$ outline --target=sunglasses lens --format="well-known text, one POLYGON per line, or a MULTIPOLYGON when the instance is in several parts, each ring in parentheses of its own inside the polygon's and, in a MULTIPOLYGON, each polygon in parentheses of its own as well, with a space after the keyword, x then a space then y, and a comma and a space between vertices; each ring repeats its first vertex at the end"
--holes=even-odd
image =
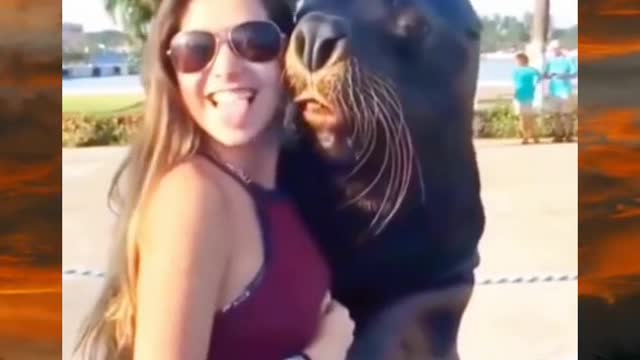
POLYGON ((217 46, 215 37, 211 33, 196 31, 180 33, 172 40, 170 51, 170 56, 176 71, 187 73, 191 73, 200 71, 207 65, 214 55, 217 46))
POLYGON ((282 40, 280 31, 274 24, 267 22, 258 21, 254 22, 248 22, 235 27, 231 32, 231 41, 236 53, 250 61, 257 62, 266 62, 276 59, 280 53, 282 45, 282 40))

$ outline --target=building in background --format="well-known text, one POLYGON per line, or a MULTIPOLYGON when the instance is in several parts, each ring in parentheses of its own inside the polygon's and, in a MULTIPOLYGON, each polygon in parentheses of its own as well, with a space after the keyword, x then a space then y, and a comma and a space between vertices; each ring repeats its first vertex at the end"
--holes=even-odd
POLYGON ((85 36, 82 25, 70 23, 62 23, 62 47, 63 53, 81 53, 85 52, 86 43, 85 36))
POLYGON ((100 39, 96 40, 95 33, 85 33, 82 25, 71 23, 62 23, 62 41, 63 59, 62 74, 64 78, 116 76, 128 75, 130 71, 129 56, 130 48, 128 44, 119 44, 111 46, 105 46, 100 39))
POLYGON ((90 58, 90 63, 92 67, 92 76, 120 76, 129 74, 129 68, 128 55, 125 53, 121 53, 109 51, 97 54, 90 58))

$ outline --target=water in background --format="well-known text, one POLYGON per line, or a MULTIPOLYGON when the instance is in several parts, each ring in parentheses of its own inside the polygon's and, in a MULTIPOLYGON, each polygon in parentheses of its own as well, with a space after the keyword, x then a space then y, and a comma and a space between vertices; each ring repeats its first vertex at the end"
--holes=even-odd
MULTIPOLYGON (((142 92, 139 75, 130 75, 128 76, 119 76, 95 78, 87 78, 63 79, 63 94, 67 95, 82 94, 136 94, 142 92)), ((515 62, 511 58, 507 59, 482 59, 480 64, 479 79, 479 86, 501 86, 510 85, 512 73, 515 67, 515 62)))

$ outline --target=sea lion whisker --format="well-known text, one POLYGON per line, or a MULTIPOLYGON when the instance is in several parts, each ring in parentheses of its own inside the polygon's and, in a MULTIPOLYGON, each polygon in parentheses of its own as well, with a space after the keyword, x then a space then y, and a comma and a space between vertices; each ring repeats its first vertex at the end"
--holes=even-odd
MULTIPOLYGON (((365 144, 363 147, 370 150, 366 152, 365 161, 371 155, 375 147, 377 140, 377 130, 375 126, 375 118, 379 110, 376 104, 372 108, 366 98, 366 94, 357 94, 360 101, 357 107, 361 107, 364 113, 364 117, 360 121, 365 128, 365 144)), ((356 73, 358 76, 358 88, 362 88, 366 89, 363 79, 363 77, 357 62, 355 64, 356 73)))
MULTIPOLYGON (((383 173, 383 169, 388 161, 388 156, 389 155, 385 154, 382 166, 379 172, 376 177, 372 180, 368 186, 357 194, 349 198, 341 207, 345 207, 350 205, 356 203, 370 192, 375 186, 381 178, 383 173)), ((349 175, 353 175, 366 163, 366 159, 359 162, 356 168, 349 173, 349 175)), ((373 149, 373 146, 370 147, 373 149)), ((369 151, 372 152, 373 150, 369 151)))
MULTIPOLYGON (((383 228, 388 221, 392 218, 401 205, 408 188, 408 182, 410 175, 410 166, 407 166, 407 162, 410 155, 406 140, 403 136, 400 118, 402 114, 399 104, 395 97, 395 92, 382 81, 378 79, 373 78, 374 88, 378 90, 391 105, 391 110, 395 110, 395 120, 391 113, 385 111, 385 116, 379 119, 388 125, 393 133, 392 138, 387 141, 388 147, 393 150, 393 158, 390 177, 391 181, 388 186, 386 195, 381 208, 383 210, 390 206, 392 208, 381 222, 380 228, 383 228), (393 205, 386 203, 391 201, 393 205)), ((374 223, 377 219, 378 218, 374 218, 374 223)))
MULTIPOLYGON (((353 139, 360 139, 365 137, 364 130, 362 127, 362 122, 357 113, 353 113, 351 121, 356 124, 353 128, 353 132, 348 136, 347 140, 350 150, 354 152, 357 162, 349 173, 343 176, 343 179, 346 180, 350 178, 355 175, 360 168, 365 164, 367 158, 362 156, 366 149, 353 142, 353 139)), ((339 97, 340 106, 344 107, 343 113, 348 114, 349 112, 345 109, 354 109, 354 106, 348 107, 346 103, 346 97, 339 97)))
POLYGON ((376 234, 382 229, 387 218, 382 218, 389 203, 393 198, 394 189, 397 185, 397 176, 395 176, 398 166, 396 157, 397 152, 391 144, 395 143, 393 133, 395 133, 388 109, 385 105, 385 100, 384 93, 370 90, 378 87, 369 87, 368 94, 372 96, 373 103, 380 108, 382 117, 376 118, 376 124, 380 124, 383 128, 387 146, 385 146, 385 159, 389 159, 380 169, 372 185, 376 185, 381 176, 386 172, 390 175, 390 182, 385 189, 383 198, 370 224, 369 229, 373 229, 376 234), (382 220, 382 226, 377 223, 382 220))
POLYGON ((361 120, 365 129, 365 134, 364 138, 365 142, 363 145, 365 156, 363 157, 363 161, 367 161, 375 149, 377 142, 377 127, 374 120, 370 120, 378 116, 379 110, 378 104, 374 103, 373 102, 373 106, 367 106, 372 102, 367 101, 366 94, 360 94, 359 99, 361 100, 359 105, 362 107, 364 114, 365 118, 361 120))
POLYGON ((377 132, 376 128, 372 126, 366 126, 365 131, 362 137, 364 141, 361 146, 360 154, 357 165, 354 166, 353 173, 357 172, 361 167, 365 165, 368 160, 373 153, 375 149, 375 145, 377 144, 376 136, 377 132))
MULTIPOLYGON (((342 92, 343 96, 339 96, 340 104, 344 109, 343 113, 348 114, 352 117, 351 122, 356 124, 353 129, 353 133, 349 137, 356 137, 362 130, 362 123, 359 112, 356 105, 355 98, 352 93, 352 88, 346 85, 342 92), (351 105, 349 108, 347 105, 347 101, 351 100, 351 105), (351 108, 351 111, 346 111, 351 108)), ((354 175, 364 163, 362 159, 361 154, 362 150, 358 148, 354 149, 351 145, 351 150, 356 152, 356 158, 358 161, 352 170, 344 176, 344 180, 348 179, 354 175)))
POLYGON ((413 175, 413 165, 417 170, 418 178, 421 190, 421 194, 424 202, 425 195, 422 170, 420 166, 417 158, 415 155, 415 150, 413 146, 413 142, 411 140, 410 131, 404 118, 400 103, 392 86, 387 83, 384 79, 376 78, 377 82, 392 96, 392 100, 399 115, 398 122, 404 136, 402 136, 405 149, 408 153, 404 159, 407 163, 405 170, 405 184, 403 185, 403 189, 401 197, 404 197, 408 191, 409 186, 413 175))
POLYGON ((395 122, 399 132, 398 137, 402 160, 403 170, 403 183, 401 186, 402 192, 405 193, 410 181, 412 173, 411 168, 411 164, 413 153, 411 146, 411 140, 410 136, 406 130, 408 129, 406 125, 401 107, 397 99, 396 92, 382 80, 380 80, 380 84, 383 88, 387 92, 396 112, 397 118, 395 122))
MULTIPOLYGON (((351 109, 355 112, 354 117, 351 122, 353 124, 353 131, 349 138, 355 138, 357 139, 362 130, 363 125, 361 119, 362 121, 363 116, 359 113, 359 109, 355 105, 354 93, 353 72, 353 66, 347 66, 347 72, 344 83, 345 87, 343 93, 344 95, 339 98, 344 99, 343 104, 350 100, 352 105, 351 109)), ((346 114, 348 110, 345 103, 345 108, 343 113, 346 114)), ((359 157, 358 153, 355 157, 359 157)))
POLYGON ((351 106, 351 111, 353 115, 353 122, 356 123, 356 130, 355 128, 353 136, 356 137, 357 132, 363 127, 362 121, 361 120, 365 118, 364 114, 361 114, 360 108, 357 104, 355 96, 355 88, 354 84, 355 76, 355 64, 351 64, 347 67, 348 71, 345 77, 345 81, 346 89, 344 98, 350 102, 351 106))
MULTIPOLYGON (((347 176, 351 176, 357 172, 366 162, 372 153, 375 147, 375 130, 370 121, 366 120, 371 118, 370 108, 367 104, 366 98, 361 94, 355 92, 353 87, 351 87, 349 93, 349 99, 351 102, 355 117, 353 120, 362 126, 363 132, 361 137, 362 143, 358 150, 359 155, 357 158, 358 162, 347 176)), ((357 64, 352 64, 353 72, 350 77, 351 85, 357 80, 358 69, 357 64)))
MULTIPOLYGON (((396 103, 399 110, 400 117, 398 122, 402 128, 404 132, 404 138, 409 149, 410 158, 409 161, 410 162, 407 177, 407 181, 410 183, 411 178, 413 178, 413 168, 417 174, 421 197, 423 202, 426 201, 426 194, 423 174, 418 157, 417 157, 414 145, 411 137, 410 130, 407 123, 400 106, 399 102, 396 98, 396 103)), ((408 192, 408 188, 409 184, 408 183, 405 192, 408 192)), ((388 89, 391 91, 393 89, 388 89)))
MULTIPOLYGON (((389 147, 385 147, 384 157, 382 163, 378 172, 374 178, 366 188, 359 193, 348 200, 343 206, 347 206, 351 204, 355 203, 362 198, 373 189, 374 186, 379 182, 382 177, 389 162, 391 156, 389 147)), ((367 94, 372 95, 371 103, 379 105, 379 99, 376 95, 371 93, 370 91, 366 91, 367 94)), ((389 136, 389 130, 384 122, 382 123, 386 138, 390 137, 389 136)), ((385 200, 387 196, 385 193, 385 200)), ((380 209, 376 212, 379 213, 380 209)), ((376 218, 378 217, 376 214, 376 218)), ((378 124, 378 122, 375 123, 378 124)))
MULTIPOLYGON (((401 140, 397 133, 397 128, 391 125, 390 127, 394 133, 393 135, 393 144, 388 145, 393 155, 393 159, 390 173, 390 177, 392 180, 388 186, 389 197, 387 202, 382 206, 386 213, 386 218, 381 221, 381 226, 383 226, 385 222, 393 212, 394 207, 393 204, 398 204, 401 199, 399 196, 402 189, 403 155, 403 151, 401 140), (390 207, 392 211, 387 211, 390 207)), ((392 119, 388 117, 385 121, 392 123, 392 119)))

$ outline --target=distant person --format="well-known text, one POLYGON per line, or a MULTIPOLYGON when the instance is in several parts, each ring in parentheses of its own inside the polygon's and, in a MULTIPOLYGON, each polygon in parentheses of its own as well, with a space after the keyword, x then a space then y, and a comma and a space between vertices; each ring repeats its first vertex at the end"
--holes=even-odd
POLYGON ((573 61, 564 55, 563 51, 558 41, 552 41, 549 45, 551 55, 545 64, 543 72, 545 79, 549 79, 548 92, 548 108, 553 116, 553 121, 554 135, 553 142, 560 142, 564 141, 569 142, 573 141, 574 126, 572 113, 573 109, 573 103, 572 99, 573 91, 573 86, 571 80, 576 77, 577 69, 573 61))
POLYGON ((520 119, 520 128, 523 144, 528 144, 531 138, 535 143, 539 143, 537 120, 533 105, 536 87, 541 78, 540 72, 529 65, 529 59, 527 55, 519 52, 516 56, 517 67, 513 74, 514 88, 515 88, 514 97, 514 108, 520 119))

